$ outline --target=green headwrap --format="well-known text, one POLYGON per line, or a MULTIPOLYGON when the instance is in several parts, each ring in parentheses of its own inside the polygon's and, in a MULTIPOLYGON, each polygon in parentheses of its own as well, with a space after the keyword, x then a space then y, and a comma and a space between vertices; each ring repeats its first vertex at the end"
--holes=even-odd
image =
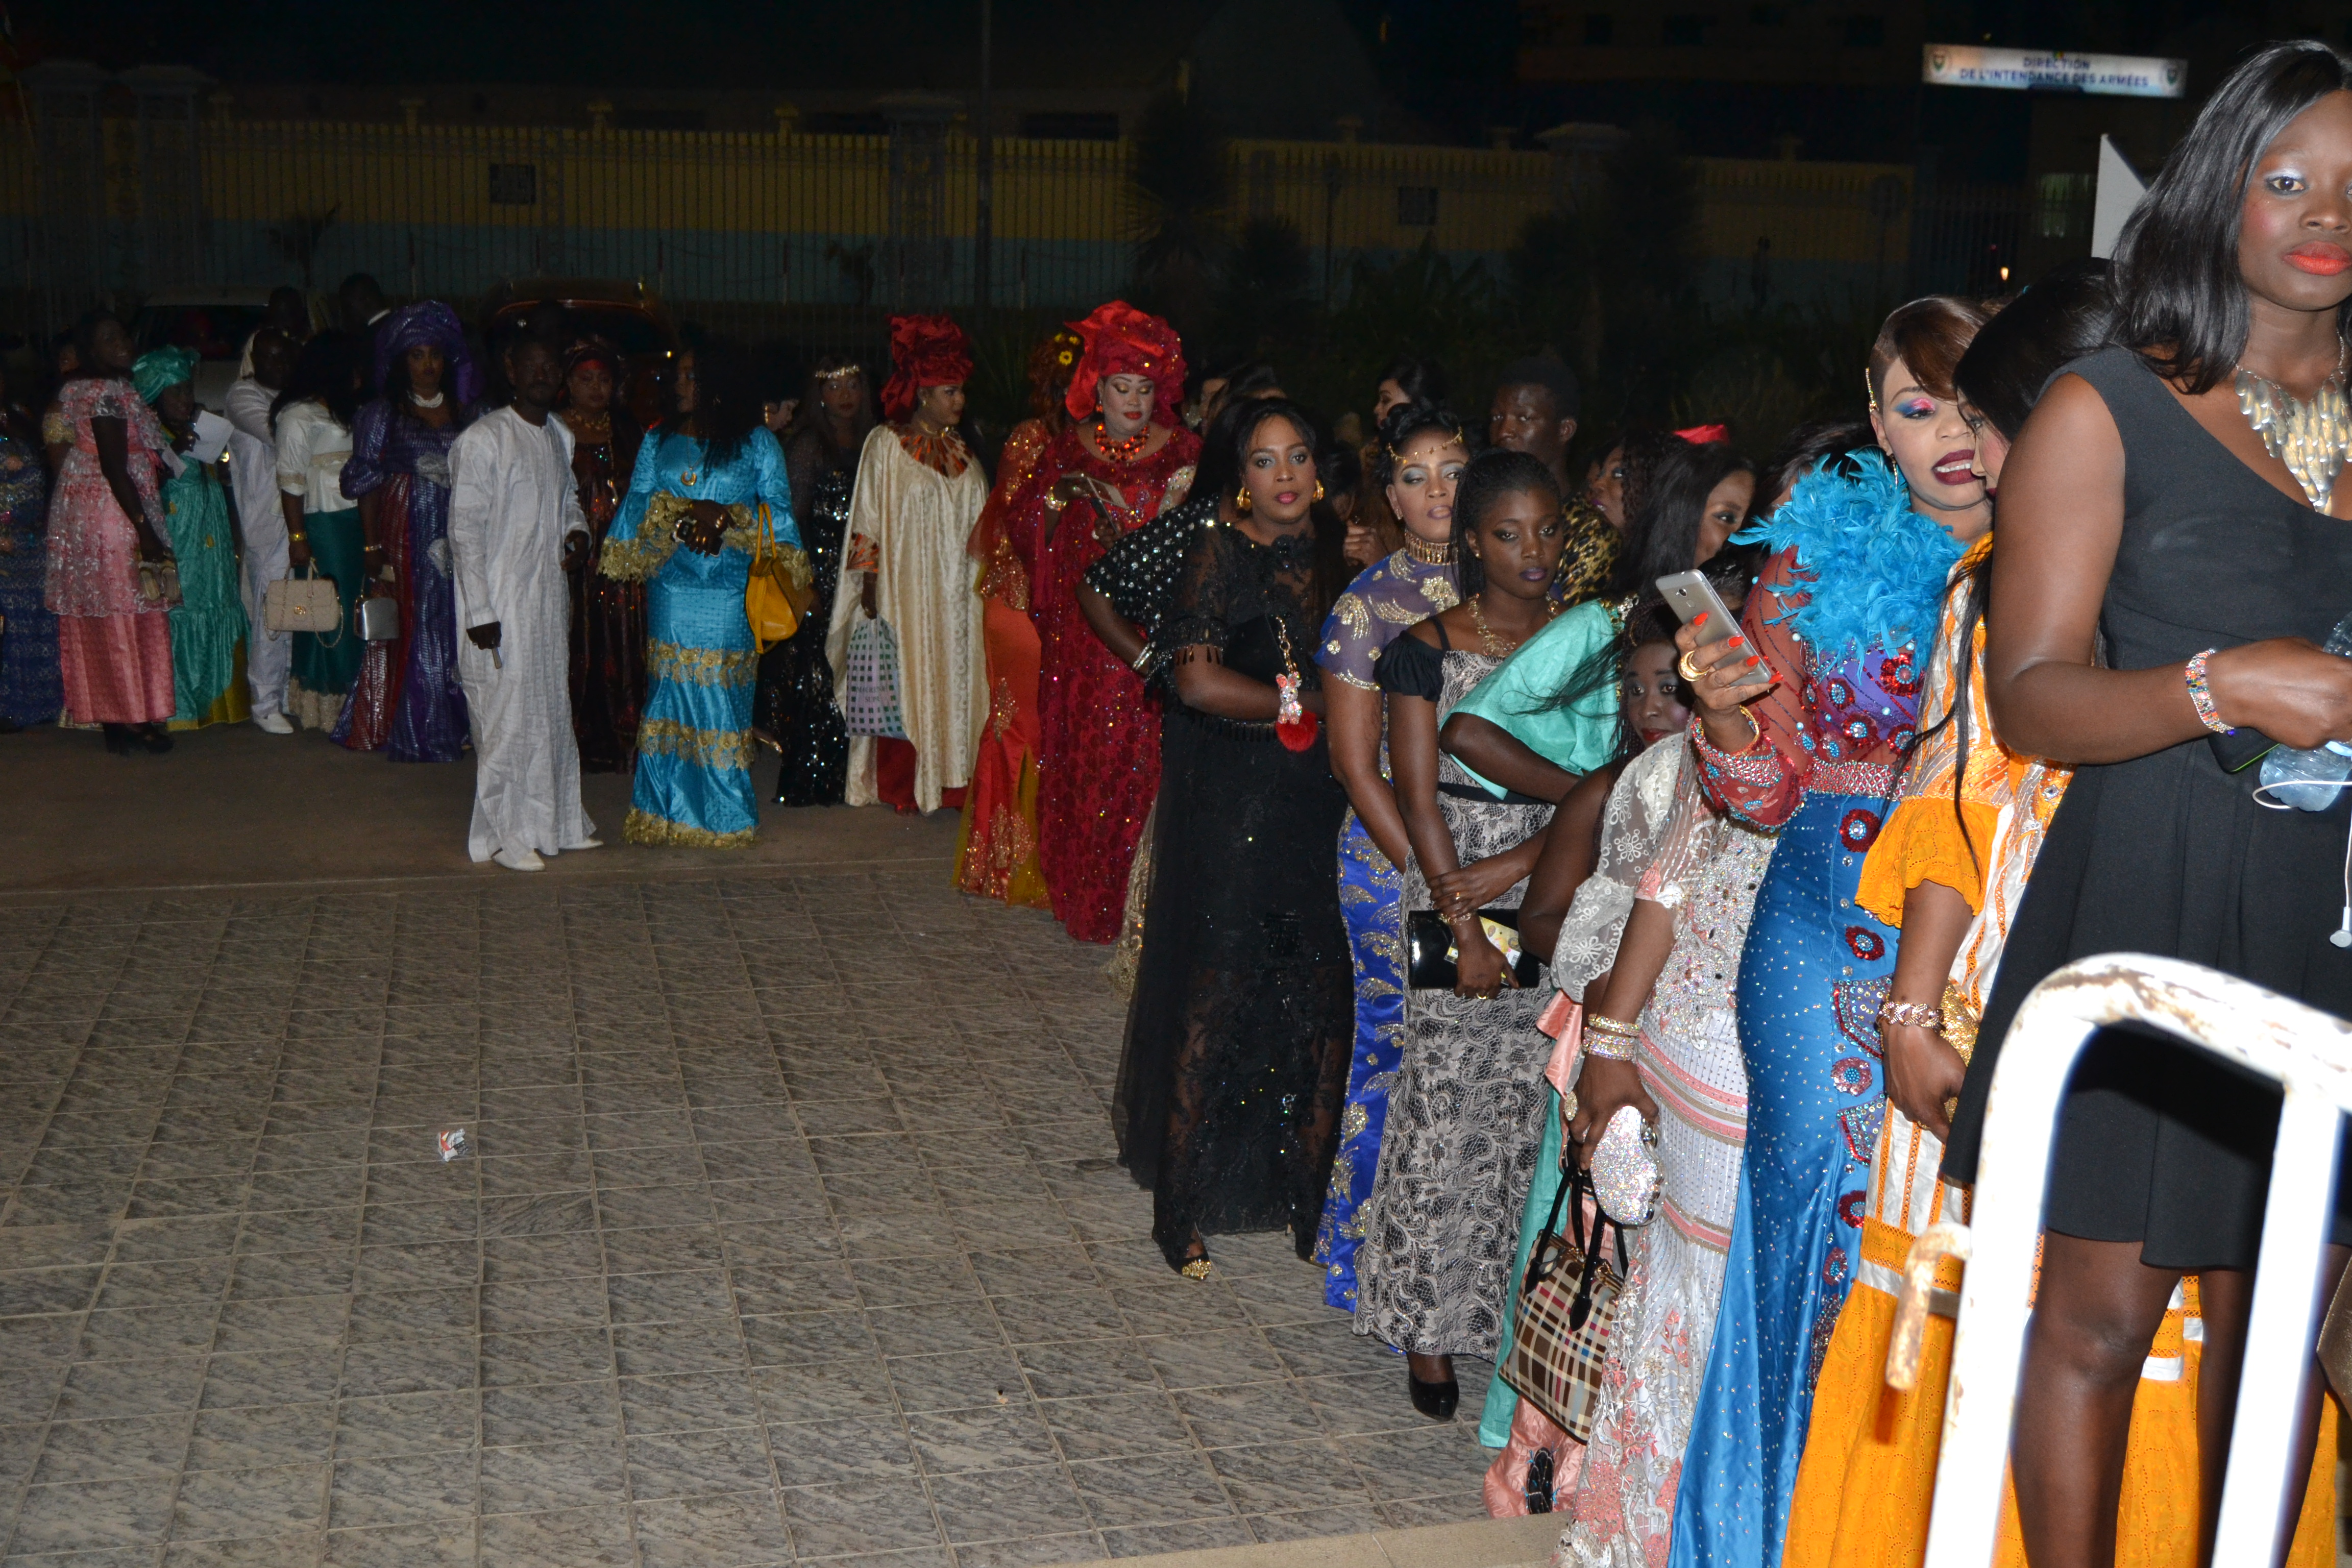
POLYGON ((145 402, 152 405, 168 387, 192 381, 194 370, 202 356, 194 351, 178 347, 165 347, 154 350, 140 357, 132 366, 131 377, 135 389, 145 402))

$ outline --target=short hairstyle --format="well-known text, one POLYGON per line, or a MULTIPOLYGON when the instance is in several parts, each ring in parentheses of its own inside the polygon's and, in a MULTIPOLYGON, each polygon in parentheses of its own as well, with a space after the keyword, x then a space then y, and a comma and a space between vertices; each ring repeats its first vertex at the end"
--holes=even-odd
POLYGON ((1487 513, 1507 495, 1530 493, 1548 498, 1550 510, 1558 510, 1561 500, 1556 478, 1546 465, 1528 454, 1498 447, 1477 455, 1468 465, 1455 491, 1453 542, 1461 594, 1466 598, 1484 590, 1482 563, 1466 544, 1487 513))
POLYGON ((98 374, 94 346, 97 334, 104 325, 110 322, 119 328, 126 327, 121 317, 106 309, 93 309, 86 312, 76 321, 69 331, 69 340, 79 357, 80 375, 93 375, 98 374))
POLYGON ((1410 402, 1393 406, 1380 426, 1370 478, 1381 489, 1392 482, 1403 450, 1413 440, 1426 434, 1439 433, 1462 442, 1466 455, 1473 450, 1470 436, 1459 416, 1447 408, 1432 404, 1410 402))
POLYGON ((1963 400, 1990 421, 2005 438, 2014 440, 2049 381, 2066 364, 2105 345, 2113 324, 2114 304, 2109 289, 2109 262, 2085 257, 2064 263, 2039 279, 1980 331, 1955 367, 1954 379, 1963 400))
POLYGON ((1580 412, 1580 384, 1573 371, 1559 359, 1549 356, 1531 356, 1516 360, 1504 366, 1496 380, 1496 391, 1521 385, 1540 387, 1551 395, 1558 418, 1577 418, 1580 412))
POLYGON ((1938 398, 1949 401, 1958 396, 1951 374, 1976 334, 1990 317, 1978 303, 1953 296, 1929 295, 1900 306, 1886 318, 1869 351, 1868 371, 1874 405, 1885 392, 1885 377, 1898 358, 1907 365, 1918 384, 1938 398))
POLYGON ((2352 90, 2352 60, 2315 40, 2273 43, 2252 54, 2217 88, 2170 155, 2120 234, 2114 255, 2115 342, 2137 350, 2160 374, 2179 380, 2191 395, 2208 391, 2232 370, 2244 350, 2249 315, 2238 254, 2245 192, 2255 163, 2286 125, 2331 92, 2352 90))

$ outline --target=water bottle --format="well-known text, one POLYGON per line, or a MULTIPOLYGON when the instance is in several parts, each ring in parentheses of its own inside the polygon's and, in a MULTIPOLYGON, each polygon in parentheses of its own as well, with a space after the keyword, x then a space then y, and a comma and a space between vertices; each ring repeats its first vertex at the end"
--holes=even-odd
MULTIPOLYGON (((2328 809, 2347 790, 2347 781, 2352 781, 2352 746, 2333 740, 2309 751, 2277 746, 2265 755, 2259 777, 2268 798, 2298 810, 2316 813, 2328 809)), ((2347 616, 2335 629, 2324 646, 2326 652, 2352 658, 2352 616, 2347 616)))

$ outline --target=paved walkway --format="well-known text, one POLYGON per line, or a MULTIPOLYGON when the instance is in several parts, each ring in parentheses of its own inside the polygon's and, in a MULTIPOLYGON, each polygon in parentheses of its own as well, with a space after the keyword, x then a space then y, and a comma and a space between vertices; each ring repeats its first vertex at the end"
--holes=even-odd
MULTIPOLYGON (((1148 1240, 1150 1201, 1115 1164, 1107 1111, 1121 1018, 1099 962, 1040 915, 962 900, 944 886, 952 825, 836 811, 783 815, 758 861, 660 858, 618 846, 538 879, 467 868, 453 845, 414 858, 415 884, 138 891, 139 882, 234 880, 236 864, 146 866, 96 841, 41 847, 43 875, 82 856, 93 894, 19 890, 0 906, 0 1553, 13 1565, 762 1564, 866 1558, 918 1567, 1068 1562, 1480 1518, 1475 1399, 1445 1427, 1411 1412, 1399 1363, 1319 1302, 1319 1276, 1275 1236, 1218 1240, 1222 1278, 1201 1285, 1172 1276, 1148 1240), (466 1127, 470 1152, 444 1164, 436 1134, 466 1127)), ((453 825, 404 818, 407 784, 444 813, 463 768, 415 770, 250 734, 197 737, 163 761, 98 759, 152 807, 133 831, 167 841, 206 816, 236 843, 267 837, 291 756, 386 818, 367 829, 438 847, 453 825)), ((0 756, 0 794, 57 831, 84 807, 54 787, 63 735, 0 756)))

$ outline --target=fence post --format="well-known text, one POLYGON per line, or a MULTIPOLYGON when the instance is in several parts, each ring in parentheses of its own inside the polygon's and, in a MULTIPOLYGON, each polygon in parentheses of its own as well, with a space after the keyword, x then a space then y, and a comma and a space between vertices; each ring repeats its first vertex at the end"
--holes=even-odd
POLYGON ((135 107, 138 206, 133 250, 136 284, 145 292, 193 284, 197 278, 202 226, 202 167, 197 141, 197 98, 215 82, 190 67, 143 66, 123 72, 119 79, 132 94, 135 107))
POLYGON ((108 79, 104 72, 87 61, 52 60, 27 68, 20 76, 35 121, 37 153, 38 265, 34 291, 46 331, 55 332, 98 290, 105 249, 105 165, 100 97, 108 79))
POLYGON ((902 310, 934 308, 942 302, 948 275, 946 205, 946 132, 960 104, 954 98, 928 93, 907 93, 884 98, 877 101, 889 127, 888 169, 889 195, 888 266, 895 308, 902 310))

